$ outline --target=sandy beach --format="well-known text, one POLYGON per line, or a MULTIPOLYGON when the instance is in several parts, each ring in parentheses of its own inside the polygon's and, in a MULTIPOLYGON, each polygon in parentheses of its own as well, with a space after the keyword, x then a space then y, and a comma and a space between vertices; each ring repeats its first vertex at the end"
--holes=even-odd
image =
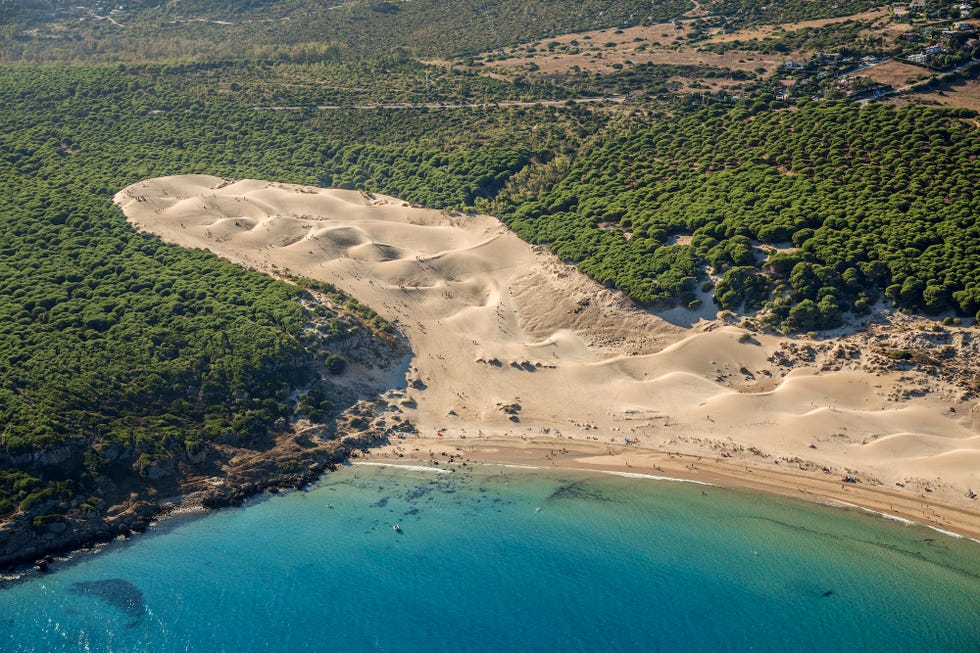
POLYGON ((834 473, 788 466, 779 467, 740 460, 722 459, 698 455, 660 452, 628 446, 543 437, 505 438, 468 438, 460 439, 420 437, 409 437, 382 447, 361 453, 359 463, 397 465, 424 465, 463 471, 468 465, 489 464, 525 466, 549 470, 582 470, 655 480, 681 481, 731 488, 747 488, 825 504, 867 511, 892 519, 926 525, 941 531, 971 538, 980 543, 980 521, 975 510, 904 492, 899 488, 844 482, 834 473))
POLYGON ((253 180, 232 181, 203 174, 141 181, 115 196, 133 226, 181 246, 205 249, 234 263, 276 275, 301 275, 330 282, 374 309, 407 336, 414 356, 407 372, 392 369, 385 398, 417 426, 418 434, 367 455, 374 459, 444 460, 452 454, 470 459, 597 469, 697 479, 727 485, 743 485, 825 501, 841 501, 980 538, 980 409, 973 386, 980 330, 973 326, 931 331, 915 319, 897 314, 819 341, 751 333, 729 321, 674 310, 657 316, 599 285, 539 247, 525 244, 494 218, 426 210, 390 197, 253 180), (951 351, 942 367, 893 363, 888 357, 889 347, 951 351))

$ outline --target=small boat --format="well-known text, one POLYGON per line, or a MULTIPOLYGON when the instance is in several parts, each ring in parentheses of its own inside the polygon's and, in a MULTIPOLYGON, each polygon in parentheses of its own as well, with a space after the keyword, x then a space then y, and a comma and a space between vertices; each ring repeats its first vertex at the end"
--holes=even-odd
POLYGON ((393 526, 392 527, 394 531, 398 533, 402 533, 402 531, 401 527, 397 524, 393 524, 393 526))

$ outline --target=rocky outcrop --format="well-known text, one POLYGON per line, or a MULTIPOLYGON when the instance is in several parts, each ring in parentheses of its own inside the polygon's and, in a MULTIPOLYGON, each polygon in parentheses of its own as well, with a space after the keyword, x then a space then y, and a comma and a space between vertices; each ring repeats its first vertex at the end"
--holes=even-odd
POLYGON ((0 451, 0 467, 12 468, 39 467, 63 464, 77 454, 75 447, 68 445, 47 449, 38 449, 13 455, 0 451))
MULTIPOLYGON (((406 368, 412 354, 404 337, 364 307, 351 309, 343 295, 309 290, 301 300, 311 319, 300 339, 308 354, 278 362, 282 375, 274 367, 264 370, 269 378, 286 378, 302 367, 292 391, 290 412, 264 427, 262 421, 207 436, 186 438, 181 432, 142 438, 95 434, 79 423, 73 440, 55 447, 10 453, 0 446, 0 470, 23 473, 8 483, 10 492, 0 519, 0 569, 30 563, 48 555, 70 551, 144 529, 156 516, 179 507, 213 508, 239 504, 255 493, 300 487, 316 481, 325 471, 347 459, 359 449, 376 444, 407 424, 392 417, 399 409, 383 401, 364 401, 365 397, 378 397, 387 380, 406 368), (358 371, 344 373, 348 362, 358 366, 358 371)), ((246 400, 250 393, 243 390, 236 398, 246 400)), ((264 393, 261 383, 249 391, 264 393)))
POLYGON ((159 505, 150 501, 136 501, 126 512, 115 517, 93 513, 86 515, 71 514, 48 520, 36 513, 43 511, 43 507, 24 513, 18 514, 0 526, 0 565, 7 567, 29 563, 51 555, 88 547, 100 542, 104 542, 120 535, 127 535, 144 530, 159 510, 159 505))
MULTIPOLYGON (((259 493, 301 488, 317 481, 321 476, 365 448, 386 442, 388 438, 413 428, 410 423, 401 419, 396 406, 380 401, 358 402, 346 411, 331 425, 298 424, 277 436, 269 447, 259 447, 254 443, 214 444, 178 461, 171 459, 155 461, 144 469, 143 484, 117 504, 100 510, 84 502, 45 501, 14 515, 0 525, 0 567, 10 569, 35 563, 46 569, 51 556, 89 547, 115 538, 141 532, 155 519, 173 510, 192 508, 213 509, 240 504, 259 493), (223 469, 221 475, 205 475, 204 471, 217 465, 223 469)), ((104 486, 106 496, 117 495, 127 489, 104 477, 96 480, 104 486)))
POLYGON ((769 358, 774 374, 784 376, 793 369, 808 367, 827 372, 852 369, 873 374, 899 373, 904 388, 888 397, 896 402, 930 393, 954 404, 975 401, 980 394, 980 340, 976 336, 976 327, 962 327, 892 312, 881 315, 878 321, 857 332, 827 339, 784 341, 769 358))

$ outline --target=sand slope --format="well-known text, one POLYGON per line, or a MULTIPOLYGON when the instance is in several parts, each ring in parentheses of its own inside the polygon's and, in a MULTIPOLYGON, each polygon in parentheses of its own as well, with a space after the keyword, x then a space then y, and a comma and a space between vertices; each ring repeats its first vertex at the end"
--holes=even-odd
POLYGON ((408 337, 416 358, 402 386, 404 411, 424 435, 518 437, 547 435, 672 451, 750 457, 767 463, 861 473, 867 482, 902 483, 964 504, 968 487, 980 491, 980 434, 968 403, 951 414, 949 404, 930 394, 900 402, 890 399, 903 382, 899 374, 781 367, 770 360, 786 339, 756 335, 715 322, 684 330, 642 310, 546 253, 521 241, 493 217, 452 215, 414 207, 390 197, 248 180, 235 182, 197 174, 144 181, 121 191, 115 199, 136 227, 183 246, 205 248, 229 260, 264 271, 299 274, 331 282, 397 324, 408 337))

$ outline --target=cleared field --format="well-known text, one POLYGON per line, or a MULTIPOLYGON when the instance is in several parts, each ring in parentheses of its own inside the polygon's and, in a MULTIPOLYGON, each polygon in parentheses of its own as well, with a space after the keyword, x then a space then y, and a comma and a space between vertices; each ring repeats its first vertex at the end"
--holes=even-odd
POLYGON ((890 85, 897 89, 927 78, 931 74, 927 69, 893 60, 878 64, 861 71, 860 76, 866 77, 878 83, 890 85))
POLYGON ((527 70, 532 63, 543 73, 565 72, 576 68, 599 72, 610 72, 614 70, 613 64, 631 62, 635 64, 647 63, 662 64, 699 65, 730 68, 734 70, 750 70, 774 61, 782 62, 786 55, 761 55, 757 53, 738 51, 722 54, 700 51, 700 43, 684 44, 692 33, 689 20, 616 30, 600 30, 578 34, 565 35, 554 39, 497 51, 478 57, 474 60, 497 72, 513 72, 527 70))
MULTIPOLYGON (((919 93, 904 95, 891 99, 890 103, 896 106, 905 106, 911 104, 918 104, 964 108, 970 109, 980 112, 980 80, 959 80, 940 84, 937 88, 926 93, 919 93)), ((974 120, 974 124, 978 124, 978 121, 974 120)))

